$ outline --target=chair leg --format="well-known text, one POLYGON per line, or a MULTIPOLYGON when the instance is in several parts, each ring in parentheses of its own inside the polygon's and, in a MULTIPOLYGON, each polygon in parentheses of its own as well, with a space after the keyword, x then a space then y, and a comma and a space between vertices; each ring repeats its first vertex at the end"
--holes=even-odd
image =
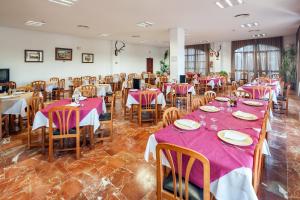
POLYGON ((51 138, 49 138, 49 151, 48 158, 49 162, 52 162, 53 160, 53 139, 51 138))
POLYGON ((80 132, 76 137, 76 159, 79 159, 80 157, 80 132))
POLYGON ((27 148, 30 149, 31 147, 31 127, 28 127, 28 141, 27 148))
POLYGON ((138 116, 139 126, 143 125, 142 124, 142 110, 141 112, 140 108, 138 108, 138 116))
POLYGON ((113 139, 113 121, 111 121, 110 126, 110 141, 114 140, 113 139))
POLYGON ((45 135, 46 137, 45 132, 45 127, 42 127, 42 145, 41 143, 42 147, 42 152, 45 153, 45 135))
POLYGON ((90 144, 91 148, 94 148, 94 137, 93 126, 89 126, 90 140, 90 144))

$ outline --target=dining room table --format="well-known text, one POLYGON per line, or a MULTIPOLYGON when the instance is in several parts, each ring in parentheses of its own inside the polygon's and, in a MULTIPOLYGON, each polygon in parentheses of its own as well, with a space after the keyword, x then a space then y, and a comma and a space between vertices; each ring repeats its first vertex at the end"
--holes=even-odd
POLYGON ((222 84, 222 77, 213 77, 201 78, 201 76, 198 80, 198 82, 206 84, 206 85, 211 87, 213 89, 217 86, 221 86, 222 84))
MULTIPOLYGON (((254 153, 255 147, 258 141, 262 125, 268 102, 261 100, 250 100, 252 101, 259 102, 260 106, 246 105, 246 99, 238 98, 236 107, 228 107, 227 103, 216 101, 209 102, 208 106, 214 106, 219 111, 213 112, 206 112, 199 109, 184 116, 182 119, 189 119, 200 124, 200 128, 193 130, 187 130, 181 129, 172 124, 164 128, 149 136, 144 156, 144 159, 148 162, 151 154, 156 160, 156 145, 160 143, 169 143, 193 150, 205 156, 210 161, 210 191, 217 199, 228 200, 247 200, 251 199, 256 200, 257 196, 252 185, 253 163, 254 153), (246 146, 238 146, 230 144, 220 139, 219 133, 222 131, 224 132, 238 131, 251 138, 252 143, 246 146), (238 112, 244 112, 255 115, 257 119, 249 121, 232 116, 238 112)), ((190 181, 199 187, 203 187, 203 180, 202 165, 196 162, 190 174, 190 181)), ((263 147, 263 154, 270 155, 267 142, 265 141, 263 147)), ((162 157, 162 164, 165 166, 170 166, 164 154, 162 157)), ((182 164, 186 166, 187 162, 182 164)))
MULTIPOLYGON (((110 84, 95 84, 97 96, 100 97, 104 97, 108 95, 108 94, 112 94, 113 92, 112 93, 112 88, 110 84)), ((75 89, 78 89, 79 91, 81 90, 81 86, 77 88, 75 89)))
POLYGON ((19 115, 22 117, 26 117, 26 108, 29 103, 31 96, 32 98, 33 92, 14 92, 10 95, 9 95, 6 93, 4 93, 0 94, 0 110, 1 114, 19 115))
MULTIPOLYGON (((166 96, 167 95, 173 90, 174 90, 177 83, 163 83, 162 92, 165 92, 166 96)), ((188 93, 193 94, 191 95, 196 95, 196 93, 195 89, 193 85, 185 83, 188 85, 188 93)))
MULTIPOLYGON (((82 101, 81 99, 77 105, 73 102, 72 104, 71 99, 63 99, 50 104, 43 109, 37 112, 34 118, 32 129, 33 131, 39 128, 44 127, 49 127, 49 119, 48 115, 51 108, 59 106, 75 106, 80 108, 80 120, 79 125, 82 127, 89 126, 90 128, 90 132, 92 138, 93 135, 100 126, 99 117, 101 114, 106 113, 106 107, 104 99, 102 97, 98 97, 96 98, 82 98, 82 101)), ((56 127, 55 121, 54 120, 53 127, 56 127)), ((72 125, 71 123, 70 127, 74 126, 74 124, 72 125)), ((75 120, 70 120, 74 122, 75 124, 75 120)), ((93 146, 93 142, 91 142, 92 144, 93 146)), ((93 138, 90 139, 93 140, 93 138)))
MULTIPOLYGON (((126 106, 131 109, 132 105, 136 105, 140 104, 140 100, 139 98, 140 94, 143 90, 134 89, 130 89, 128 93, 127 101, 126 102, 126 106)), ((147 90, 157 92, 157 104, 162 106, 160 107, 164 108, 166 105, 166 103, 165 98, 162 92, 158 89, 146 89, 145 91, 147 90)), ((154 105, 155 103, 155 99, 153 99, 151 103, 154 105)), ((143 102, 142 103, 143 105, 143 102)))

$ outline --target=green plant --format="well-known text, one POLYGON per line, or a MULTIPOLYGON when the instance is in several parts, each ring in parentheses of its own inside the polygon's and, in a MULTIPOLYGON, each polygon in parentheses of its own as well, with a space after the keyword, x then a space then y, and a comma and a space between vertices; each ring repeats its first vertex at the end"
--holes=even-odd
POLYGON ((291 45, 291 46, 283 51, 282 62, 282 64, 280 70, 280 75, 285 82, 291 84, 292 88, 294 88, 296 84, 297 75, 296 72, 296 50, 294 45, 291 45))
POLYGON ((219 72, 219 75, 222 76, 228 76, 228 73, 225 71, 223 70, 219 72))
POLYGON ((167 62, 169 55, 169 50, 166 50, 164 54, 164 58, 160 61, 160 74, 164 74, 165 73, 169 74, 169 64, 167 62))

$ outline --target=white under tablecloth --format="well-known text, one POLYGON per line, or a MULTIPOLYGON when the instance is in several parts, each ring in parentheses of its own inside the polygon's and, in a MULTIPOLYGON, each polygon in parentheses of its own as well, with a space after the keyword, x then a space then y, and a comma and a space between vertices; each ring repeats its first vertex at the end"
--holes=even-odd
MULTIPOLYGON (((130 95, 130 92, 128 95, 126 106, 129 108, 131 108, 131 105, 134 104, 139 104, 139 103, 135 98, 130 95)), ((164 97, 163 93, 159 93, 161 94, 158 94, 157 99, 157 104, 163 105, 162 106, 163 109, 166 105, 165 97, 164 97)), ((155 100, 154 101, 153 99, 152 104, 155 104, 155 100)))
POLYGON ((25 98, 20 98, 22 99, 12 100, 16 102, 14 103, 13 104, 13 105, 4 111, 3 114, 20 115, 22 116, 20 117, 26 117, 26 112, 27 102, 25 98))
POLYGON ((96 85, 97 90, 97 94, 98 98, 100 96, 106 96, 107 93, 112 93, 112 89, 110 84, 98 84, 100 85, 96 85))

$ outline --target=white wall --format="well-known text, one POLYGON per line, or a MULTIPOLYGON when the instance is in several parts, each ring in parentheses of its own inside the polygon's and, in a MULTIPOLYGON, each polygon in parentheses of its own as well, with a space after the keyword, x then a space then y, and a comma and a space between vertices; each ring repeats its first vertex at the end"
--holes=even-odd
POLYGON ((166 48, 163 48, 151 46, 146 46, 131 44, 127 44, 124 52, 118 57, 119 61, 117 66, 114 65, 114 54, 113 56, 114 44, 112 41, 105 40, 74 37, 73 36, 24 30, 4 27, 0 27, 0 68, 10 68, 10 79, 17 82, 18 86, 29 83, 34 80, 49 80, 50 77, 54 76, 63 77, 89 75, 104 75, 114 73, 124 72, 128 73, 133 72, 141 72, 146 70, 146 57, 153 57, 154 61, 154 72, 159 68, 159 62, 163 57, 163 53, 166 48), (44 52, 44 63, 24 63, 24 49, 43 50, 44 52), (73 48, 73 60, 64 62, 55 60, 55 47, 73 48), (90 64, 81 63, 81 53, 94 53, 94 63, 90 64))

